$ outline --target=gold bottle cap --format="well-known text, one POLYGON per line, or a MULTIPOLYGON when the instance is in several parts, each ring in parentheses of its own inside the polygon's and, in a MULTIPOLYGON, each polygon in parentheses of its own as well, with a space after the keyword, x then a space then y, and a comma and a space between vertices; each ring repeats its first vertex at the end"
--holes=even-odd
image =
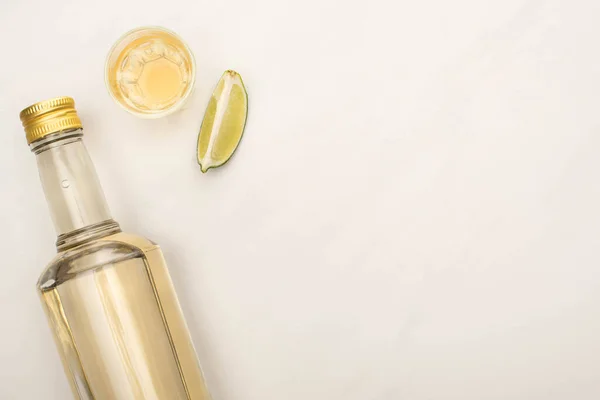
POLYGON ((70 97, 59 97, 36 103, 26 108, 20 112, 20 117, 25 131, 28 144, 38 140, 50 134, 66 130, 82 128, 82 124, 75 109, 75 101, 70 97))

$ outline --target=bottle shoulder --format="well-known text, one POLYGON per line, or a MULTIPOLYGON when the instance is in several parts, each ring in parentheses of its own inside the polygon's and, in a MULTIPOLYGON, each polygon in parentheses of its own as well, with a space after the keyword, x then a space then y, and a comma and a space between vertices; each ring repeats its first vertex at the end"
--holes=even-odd
POLYGON ((74 248, 59 252, 49 263, 39 278, 37 286, 40 291, 49 290, 83 273, 134 258, 142 258, 146 252, 159 249, 155 243, 144 237, 120 232, 103 238, 97 239, 74 248))

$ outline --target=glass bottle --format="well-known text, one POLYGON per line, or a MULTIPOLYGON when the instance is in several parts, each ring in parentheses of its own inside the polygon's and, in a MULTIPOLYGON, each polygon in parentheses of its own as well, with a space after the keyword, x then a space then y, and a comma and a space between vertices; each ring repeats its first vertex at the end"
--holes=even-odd
POLYGON ((56 244, 58 253, 43 272, 37 286, 74 396, 78 399, 114 400, 137 399, 176 400, 209 400, 209 396, 198 360, 160 248, 148 239, 124 233, 112 218, 93 165, 82 141, 82 125, 76 113, 73 98, 61 97, 34 104, 20 113, 31 150, 36 156, 41 180, 58 238, 56 244))

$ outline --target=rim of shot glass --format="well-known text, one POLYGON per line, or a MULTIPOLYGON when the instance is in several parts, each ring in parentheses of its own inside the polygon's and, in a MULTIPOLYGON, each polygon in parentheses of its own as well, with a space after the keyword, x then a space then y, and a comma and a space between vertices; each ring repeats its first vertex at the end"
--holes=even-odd
POLYGON ((114 102, 121 108, 134 116, 145 119, 157 119, 174 113, 180 111, 191 95, 195 86, 196 74, 196 63, 193 53, 187 44, 180 35, 169 29, 161 26, 151 25, 145 25, 130 30, 121 35, 114 43, 111 47, 106 57, 104 71, 106 88, 114 102), (123 45, 130 36, 141 31, 159 31, 170 35, 179 40, 188 54, 190 59, 191 77, 188 87, 185 92, 177 102, 162 112, 154 113, 143 113, 125 105, 123 101, 118 99, 111 87, 109 73, 112 58, 119 46, 123 45))

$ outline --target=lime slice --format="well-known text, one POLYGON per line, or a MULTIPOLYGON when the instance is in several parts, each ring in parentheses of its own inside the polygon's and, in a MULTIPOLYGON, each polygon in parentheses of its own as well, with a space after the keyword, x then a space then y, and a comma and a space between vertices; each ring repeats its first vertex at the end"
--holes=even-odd
POLYGON ((234 153, 242 137, 246 121, 248 100, 246 91, 240 75, 236 71, 228 70, 222 76, 213 93, 206 110, 198 138, 197 155, 200 166, 203 173, 207 172, 210 168, 218 167, 226 163, 234 153))

